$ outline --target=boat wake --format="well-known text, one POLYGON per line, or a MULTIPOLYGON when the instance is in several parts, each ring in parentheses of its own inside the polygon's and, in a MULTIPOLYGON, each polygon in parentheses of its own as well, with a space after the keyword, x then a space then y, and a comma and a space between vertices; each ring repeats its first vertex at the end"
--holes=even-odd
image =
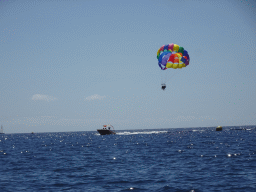
POLYGON ((167 133, 167 131, 138 131, 130 132, 127 131, 123 132, 118 132, 115 134, 120 135, 130 135, 145 134, 156 134, 163 133, 167 133))

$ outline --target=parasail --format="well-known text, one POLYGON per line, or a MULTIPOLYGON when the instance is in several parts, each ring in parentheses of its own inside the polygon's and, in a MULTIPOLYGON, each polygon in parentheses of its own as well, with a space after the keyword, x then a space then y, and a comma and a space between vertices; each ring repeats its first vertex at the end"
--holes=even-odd
POLYGON ((174 69, 186 67, 189 63, 190 59, 188 53, 184 48, 179 46, 180 45, 174 44, 173 43, 171 44, 163 45, 157 52, 158 65, 162 70, 166 70, 168 68, 172 68, 174 69))
MULTIPOLYGON (((178 45, 173 43, 171 44, 163 45, 157 52, 157 54, 158 64, 161 69, 162 70, 171 69, 181 69, 189 65, 190 60, 188 52, 178 45)), ((166 87, 165 82, 166 84, 167 80, 163 80, 165 81, 162 81, 162 86, 163 84, 164 88, 162 87, 163 91, 166 87)))

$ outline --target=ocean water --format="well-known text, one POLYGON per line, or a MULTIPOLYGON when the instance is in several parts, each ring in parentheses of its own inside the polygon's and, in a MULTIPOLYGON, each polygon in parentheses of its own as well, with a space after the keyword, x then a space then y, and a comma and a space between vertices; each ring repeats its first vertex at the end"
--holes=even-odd
POLYGON ((256 131, 255 126, 244 126, 242 127, 223 127, 223 131, 216 132, 214 128, 168 129, 118 131, 117 135, 108 135, 102 136, 96 132, 73 132, 51 133, 19 134, 10 134, 0 135, 0 191, 34 191, 112 191, 152 191, 156 192, 173 191, 195 192, 210 191, 231 191, 256 192, 256 131))

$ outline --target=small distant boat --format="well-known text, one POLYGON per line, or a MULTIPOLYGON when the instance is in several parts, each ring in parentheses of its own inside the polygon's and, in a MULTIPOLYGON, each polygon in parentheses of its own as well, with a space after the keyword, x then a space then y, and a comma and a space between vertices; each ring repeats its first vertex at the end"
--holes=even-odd
POLYGON ((1 124, 1 127, 0 134, 4 134, 3 130, 3 126, 1 124))
POLYGON ((103 128, 101 129, 97 129, 97 130, 100 134, 101 135, 107 135, 116 134, 114 130, 114 127, 111 125, 103 125, 103 128), (111 130, 112 127, 113 130, 111 130))
POLYGON ((216 129, 216 131, 222 131, 222 126, 218 126, 216 129))

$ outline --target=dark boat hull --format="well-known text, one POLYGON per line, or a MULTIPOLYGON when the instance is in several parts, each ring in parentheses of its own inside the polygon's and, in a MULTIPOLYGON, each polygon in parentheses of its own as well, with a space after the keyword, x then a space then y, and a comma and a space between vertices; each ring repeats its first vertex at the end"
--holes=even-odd
POLYGON ((110 130, 104 129, 97 129, 97 130, 100 134, 101 135, 106 135, 117 134, 115 132, 110 130))

